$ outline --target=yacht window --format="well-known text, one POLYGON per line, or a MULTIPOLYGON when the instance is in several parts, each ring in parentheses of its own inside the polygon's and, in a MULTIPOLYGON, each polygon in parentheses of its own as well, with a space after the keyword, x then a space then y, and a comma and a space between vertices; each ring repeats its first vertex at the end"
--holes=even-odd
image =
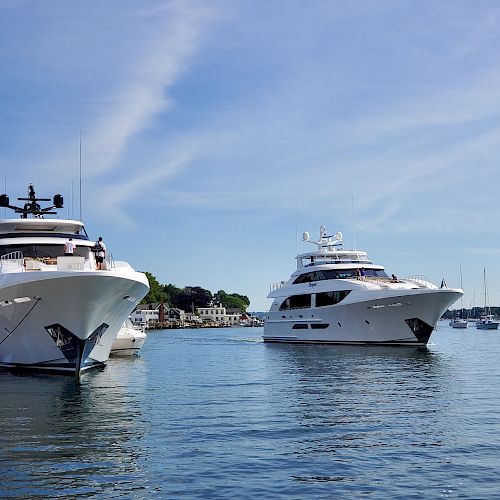
POLYGON ((365 269, 365 276, 369 277, 388 278, 388 276, 385 272, 384 270, 369 269, 365 269))
POLYGON ((303 274, 296 278, 293 284, 306 283, 324 280, 326 279, 330 279, 332 278, 328 278, 325 274, 325 271, 316 271, 303 274))
POLYGON ((308 325, 303 323, 298 323, 293 325, 292 329, 308 329, 308 325))
MULTIPOLYGON (((64 255, 64 244, 30 244, 28 245, 9 245, 0 247, 0 255, 4 255, 16 251, 21 251, 24 257, 39 258, 55 258, 64 255)), ((78 246, 77 242, 77 247, 75 251, 75 255, 80 256, 88 256, 89 248, 85 246, 78 246)))
POLYGON ((336 271, 339 279, 345 279, 356 278, 358 275, 358 270, 356 269, 346 269, 344 270, 340 270, 336 271))
MULTIPOLYGON (((337 279, 351 279, 359 277, 358 269, 347 269, 337 270, 329 269, 327 270, 322 270, 306 273, 301 275, 294 280, 293 284, 297 284, 306 283, 324 280, 337 279)), ((389 278, 388 277, 384 270, 370 269, 365 269, 365 277, 389 278)))
POLYGON ((351 290, 344 290, 342 291, 334 291, 319 293, 316 294, 316 307, 323 307, 337 304, 347 297, 351 290))
POLYGON ((311 324, 311 328, 314 329, 324 329, 328 328, 329 324, 325 324, 319 323, 321 324, 313 324, 315 323, 311 324))
POLYGON ((285 310, 296 309, 307 308, 311 307, 311 294, 304 294, 302 295, 297 295, 291 296, 285 299, 280 306, 280 310, 285 310))

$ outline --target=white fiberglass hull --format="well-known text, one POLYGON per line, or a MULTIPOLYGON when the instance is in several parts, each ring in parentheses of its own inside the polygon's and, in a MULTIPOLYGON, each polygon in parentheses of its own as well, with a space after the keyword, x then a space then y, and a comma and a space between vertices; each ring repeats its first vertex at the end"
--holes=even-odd
POLYGON ((142 273, 109 271, 87 272, 68 271, 64 272, 11 273, 3 275, 0 282, 0 367, 23 368, 76 373, 105 364, 109 356, 112 343, 124 321, 137 303, 148 291, 147 279, 142 273))
POLYGON ((114 356, 130 356, 137 355, 142 347, 147 337, 146 333, 134 328, 122 327, 119 332, 116 338, 113 342, 110 354, 114 356))
POLYGON ((438 320, 446 309, 462 295, 461 290, 443 289, 416 289, 405 292, 400 291, 388 294, 380 293, 377 298, 370 292, 351 292, 347 299, 335 305, 323 307, 282 311, 270 311, 266 317, 263 340, 269 342, 396 345, 408 345, 425 346, 438 320))

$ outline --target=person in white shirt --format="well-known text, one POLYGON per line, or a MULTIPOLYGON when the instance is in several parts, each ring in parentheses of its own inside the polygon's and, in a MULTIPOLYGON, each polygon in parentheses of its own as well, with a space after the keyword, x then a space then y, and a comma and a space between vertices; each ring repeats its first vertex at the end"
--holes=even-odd
POLYGON ((96 243, 96 258, 97 270, 101 270, 104 259, 106 255, 106 247, 102 239, 102 237, 99 237, 98 241, 96 243))
POLYGON ((70 239, 66 241, 64 245, 64 255, 67 256, 73 256, 74 252, 76 248, 76 244, 73 242, 72 238, 68 238, 70 239))

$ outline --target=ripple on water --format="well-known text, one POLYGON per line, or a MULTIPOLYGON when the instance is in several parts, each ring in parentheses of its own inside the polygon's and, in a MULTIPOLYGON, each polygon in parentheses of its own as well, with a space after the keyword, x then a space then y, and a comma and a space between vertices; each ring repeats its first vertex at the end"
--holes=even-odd
POLYGON ((490 333, 458 332, 441 326, 428 349, 263 344, 260 329, 183 330, 150 332, 140 357, 132 359, 113 358, 105 370, 86 374, 79 385, 73 378, 44 375, 22 375, 0 372, 2 442, 0 496, 13 498, 119 496, 141 498, 186 496, 190 498, 275 497, 309 498, 367 495, 376 498, 449 497, 494 498, 498 489, 499 465, 500 397, 495 389, 500 376, 497 362, 500 344, 490 333))

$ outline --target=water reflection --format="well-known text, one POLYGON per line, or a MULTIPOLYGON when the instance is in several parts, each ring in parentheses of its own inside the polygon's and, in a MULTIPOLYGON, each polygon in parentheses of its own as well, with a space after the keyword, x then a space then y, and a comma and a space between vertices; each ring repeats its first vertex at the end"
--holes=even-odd
POLYGON ((152 498, 159 494, 164 498, 257 498, 348 498, 369 494, 379 498, 403 498, 415 492, 433 498, 448 495, 495 499, 495 478, 500 472, 497 459, 500 449, 495 440, 499 430, 500 398, 494 388, 500 376, 497 360, 500 354, 498 336, 440 331, 430 349, 376 347, 263 344, 249 328, 202 331, 156 331, 149 336, 139 359, 112 359, 106 370, 83 377, 80 385, 70 378, 49 376, 20 376, 0 371, 1 470, 0 497, 100 496, 105 497, 152 498))
POLYGON ((375 462, 395 461, 396 466, 405 463, 410 449, 422 449, 427 446, 439 446, 448 435, 450 378, 453 372, 441 355, 424 348, 297 345, 271 344, 266 347, 266 366, 272 376, 278 377, 279 395, 270 387, 269 401, 272 407, 286 405, 287 410, 279 415, 295 439, 290 440, 287 455, 295 460, 318 464, 318 474, 293 474, 294 479, 301 482, 343 481, 360 483, 359 475, 363 472, 363 456, 368 459, 372 468, 375 462), (275 406, 276 398, 281 402, 275 406))
POLYGON ((0 425, 2 429, 2 485, 0 489, 0 496, 41 496, 70 491, 71 495, 104 492, 110 488, 118 491, 122 485, 127 491, 133 481, 135 488, 145 488, 141 483, 141 438, 148 429, 141 409, 133 395, 141 384, 140 378, 130 379, 128 370, 118 369, 91 373, 82 378, 80 383, 72 377, 48 375, 25 375, 6 372, 0 372, 0 388, 3 402, 0 411, 0 425))

